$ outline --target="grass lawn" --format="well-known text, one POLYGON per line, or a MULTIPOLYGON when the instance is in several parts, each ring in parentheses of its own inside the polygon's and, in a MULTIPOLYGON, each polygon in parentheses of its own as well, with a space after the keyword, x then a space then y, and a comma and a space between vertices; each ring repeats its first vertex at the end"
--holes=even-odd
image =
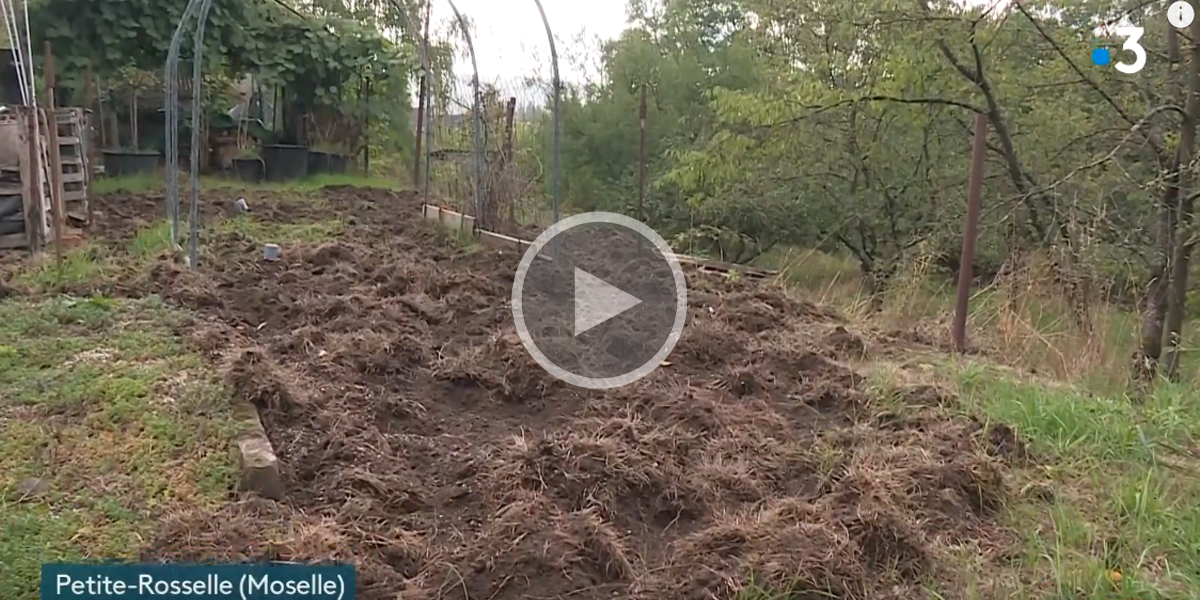
POLYGON ((233 425, 227 393, 205 364, 174 331, 174 325, 186 316, 152 298, 128 303, 101 297, 84 298, 59 297, 35 301, 0 302, 0 587, 6 600, 37 599, 41 562, 61 560, 135 558, 143 537, 153 534, 162 511, 189 506, 215 505, 228 497, 236 476, 236 457, 232 450, 233 425))

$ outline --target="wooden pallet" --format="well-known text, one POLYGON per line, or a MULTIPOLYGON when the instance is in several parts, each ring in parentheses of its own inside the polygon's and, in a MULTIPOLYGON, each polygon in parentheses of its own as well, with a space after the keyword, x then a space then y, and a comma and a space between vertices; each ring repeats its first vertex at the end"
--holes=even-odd
MULTIPOLYGON (((46 175, 47 170, 42 163, 46 158, 45 151, 34 158, 29 155, 28 126, 32 114, 26 108, 0 113, 0 126, 7 126, 5 133, 13 150, 9 153, 17 164, 0 165, 0 195, 19 195, 22 199, 22 210, 25 216, 25 232, 0 236, 0 249, 27 248, 36 253, 54 242, 55 236, 53 208, 51 192, 52 183, 46 175), (36 189, 30 184, 36 172, 41 189, 36 189)), ((59 147, 57 151, 60 157, 64 210, 62 237, 65 244, 72 246, 82 242, 84 235, 82 227, 87 225, 90 218, 88 201, 91 176, 88 162, 89 120, 90 112, 79 108, 63 108, 54 111, 52 123, 59 135, 59 147)), ((38 141, 44 145, 50 134, 42 127, 42 139, 38 141)), ((40 116, 42 124, 50 124, 44 111, 40 116)))
POLYGON ((89 190, 91 181, 91 176, 88 153, 90 128, 89 123, 90 111, 80 108, 61 108, 56 110, 56 124, 58 129, 61 178, 65 211, 70 220, 80 225, 90 224, 89 190))

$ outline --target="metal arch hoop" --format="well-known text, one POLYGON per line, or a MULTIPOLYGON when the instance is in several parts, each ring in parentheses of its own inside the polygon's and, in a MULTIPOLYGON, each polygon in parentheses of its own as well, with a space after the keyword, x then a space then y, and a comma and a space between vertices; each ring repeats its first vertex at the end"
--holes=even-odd
POLYGON ((190 0, 172 38, 165 67, 166 115, 167 119, 166 138, 166 211, 170 224, 170 237, 172 245, 177 247, 179 239, 178 140, 179 113, 178 64, 186 24, 195 19, 193 55, 193 84, 190 161, 191 201, 189 217, 189 236, 188 263, 191 269, 198 268, 199 172, 201 104, 203 85, 203 46, 204 32, 212 0, 190 0))
POLYGON ((482 122, 480 80, 476 55, 473 43, 466 21, 452 0, 447 0, 456 18, 468 47, 471 59, 473 71, 472 85, 474 98, 473 109, 475 183, 474 188, 475 218, 475 228, 481 225, 483 201, 484 155, 482 132, 483 126, 482 122))
POLYGON ((561 180, 560 151, 562 122, 561 117, 561 94, 562 88, 559 67, 559 62, 553 33, 541 0, 534 0, 545 28, 550 50, 552 65, 553 87, 552 115, 553 123, 552 154, 552 201, 553 219, 556 224, 561 219, 560 210, 561 180))

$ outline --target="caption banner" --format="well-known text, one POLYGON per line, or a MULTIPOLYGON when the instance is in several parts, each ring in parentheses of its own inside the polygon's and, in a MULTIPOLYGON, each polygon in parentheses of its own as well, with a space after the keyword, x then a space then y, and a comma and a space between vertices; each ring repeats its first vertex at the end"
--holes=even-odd
POLYGON ((286 563, 262 563, 257 564, 217 565, 109 564, 98 565, 80 564, 43 564, 41 570, 41 600, 185 599, 190 600, 354 600, 355 574, 353 565, 305 565, 286 563))

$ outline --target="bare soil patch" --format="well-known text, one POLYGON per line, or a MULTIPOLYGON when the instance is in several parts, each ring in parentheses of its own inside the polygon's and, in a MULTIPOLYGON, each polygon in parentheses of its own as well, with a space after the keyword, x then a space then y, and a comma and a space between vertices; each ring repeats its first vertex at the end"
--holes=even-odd
MULTIPOLYGON (((261 260, 261 241, 232 234, 205 238, 199 273, 167 257, 111 290, 130 295, 157 293, 202 315, 186 328, 198 345, 227 361, 228 382, 239 396, 255 401, 283 464, 290 498, 281 504, 247 497, 217 513, 173 514, 142 556, 149 560, 346 560, 358 565, 363 599, 514 600, 536 598, 732 599, 750 583, 800 598, 925 598, 925 583, 957 580, 947 558, 966 547, 999 561, 1012 539, 997 517, 1008 494, 1003 465, 1025 455, 1020 440, 967 418, 951 417, 932 402, 900 415, 885 412, 866 396, 862 379, 840 361, 859 359, 888 344, 888 338, 863 339, 833 312, 795 298, 776 286, 690 272, 690 316, 684 337, 664 366, 636 384, 606 393, 574 389, 550 377, 528 357, 514 329, 508 301, 518 255, 488 251, 462 252, 419 218, 417 197, 376 190, 331 187, 321 208, 288 198, 255 198, 253 218, 295 222, 340 217, 352 225, 349 234, 326 242, 286 245, 279 263, 261 260)), ((104 240, 115 243, 161 212, 158 199, 113 198, 102 222, 104 240)))

